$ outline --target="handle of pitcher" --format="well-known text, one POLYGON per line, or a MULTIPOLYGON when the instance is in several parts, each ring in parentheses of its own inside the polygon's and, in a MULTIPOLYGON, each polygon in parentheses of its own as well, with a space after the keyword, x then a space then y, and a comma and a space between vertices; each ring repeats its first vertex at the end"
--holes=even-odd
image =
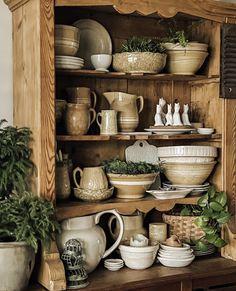
POLYGON ((143 110, 144 104, 144 100, 143 96, 138 96, 136 100, 136 101, 139 100, 140 104, 140 106, 138 112, 139 113, 143 110))
POLYGON ((77 181, 76 176, 76 175, 79 170, 80 174, 80 178, 81 178, 83 174, 83 170, 79 167, 76 167, 73 171, 73 179, 75 184, 77 188, 80 188, 80 186, 77 181))
POLYGON ((119 234, 117 238, 117 239, 112 246, 105 251, 103 257, 101 258, 105 258, 106 257, 114 251, 119 245, 121 241, 124 231, 124 225, 122 217, 121 217, 115 209, 110 210, 104 211, 103 211, 96 214, 95 219, 95 224, 98 224, 101 216, 106 213, 110 213, 116 216, 118 223, 119 221, 120 229, 119 234))

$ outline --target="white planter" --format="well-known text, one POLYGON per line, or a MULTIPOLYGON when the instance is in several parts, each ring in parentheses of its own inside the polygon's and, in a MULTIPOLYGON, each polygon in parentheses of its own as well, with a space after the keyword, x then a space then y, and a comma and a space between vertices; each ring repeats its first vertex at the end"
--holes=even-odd
POLYGON ((0 243, 0 291, 21 291, 26 290, 34 266, 35 258, 35 254, 32 248, 24 242, 11 242, 7 243, 0 243))

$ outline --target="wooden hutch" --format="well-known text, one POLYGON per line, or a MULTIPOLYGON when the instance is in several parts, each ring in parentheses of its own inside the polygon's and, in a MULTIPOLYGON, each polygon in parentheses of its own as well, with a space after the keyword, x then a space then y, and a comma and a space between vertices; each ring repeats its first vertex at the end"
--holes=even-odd
MULTIPOLYGON (((115 208, 121 214, 130 214, 137 209, 146 213, 154 209, 161 211, 169 210, 176 204, 194 204, 198 200, 194 197, 190 198, 161 201, 148 198, 127 203, 114 199, 105 203, 94 204, 76 201, 57 204, 55 189, 55 155, 57 142, 63 148, 69 151, 76 165, 85 166, 99 165, 101 160, 117 156, 124 157, 124 148, 138 139, 145 139, 156 145, 206 144, 216 146, 219 150, 220 155, 218 164, 210 180, 220 189, 227 191, 229 199, 229 208, 232 214, 231 222, 223 228, 222 235, 229 243, 221 252, 223 258, 212 258, 196 261, 189 268, 179 269, 166 268, 156 265, 149 269, 141 271, 125 269, 115 273, 99 269, 90 274, 90 284, 86 290, 158 290, 186 290, 235 282, 236 263, 229 259, 236 260, 236 228, 235 224, 236 192, 236 104, 235 83, 227 89, 227 76, 223 73, 224 56, 222 50, 222 32, 225 26, 236 24, 236 5, 212 0, 164 0, 149 0, 145 1, 125 0, 4 0, 12 12, 13 28, 14 124, 20 126, 29 126, 33 132, 33 153, 38 172, 33 187, 38 194, 54 201, 59 221, 66 218, 91 214, 102 210, 115 208), (81 18, 92 18, 105 26, 112 38, 114 52, 118 50, 121 42, 131 36, 163 36, 168 28, 168 18, 174 18, 180 27, 201 19, 201 23, 192 30, 195 39, 209 44, 210 54, 200 74, 195 76, 177 76, 163 73, 155 75, 120 75, 112 72, 103 74, 85 70, 64 72, 56 71, 54 65, 54 23, 70 24, 81 18), (194 108, 198 108, 200 120, 204 120, 205 125, 216 128, 216 133, 208 136, 189 134, 174 136, 132 136, 128 135, 102 136, 94 134, 79 136, 57 135, 55 120, 55 98, 62 98, 63 88, 78 85, 88 86, 96 91, 99 97, 97 112, 104 106, 103 91, 121 91, 142 95, 145 100, 145 107, 140 117, 140 130, 153 124, 154 111, 158 98, 162 96, 171 104, 177 99, 181 104, 188 103, 194 108), (223 95, 229 98, 219 98, 223 95)), ((65 278, 63 266, 55 245, 53 245, 50 253, 42 255, 39 280, 49 290, 65 290, 65 278)))

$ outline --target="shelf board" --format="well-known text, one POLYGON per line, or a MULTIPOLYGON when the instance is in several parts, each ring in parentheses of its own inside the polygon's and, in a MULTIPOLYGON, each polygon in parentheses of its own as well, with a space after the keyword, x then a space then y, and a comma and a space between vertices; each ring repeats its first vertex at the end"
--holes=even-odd
POLYGON ((115 209, 121 214, 125 215, 132 214, 136 210, 146 213, 155 208, 159 211, 166 211, 170 210, 177 204, 196 204, 199 198, 200 197, 191 197, 176 199, 160 200, 156 199, 151 196, 146 197, 141 199, 111 199, 104 201, 98 202, 70 201, 62 203, 58 203, 56 210, 56 216, 59 221, 69 218, 97 213, 98 212, 106 210, 115 209))
POLYGON ((223 135, 219 134, 206 135, 200 134, 190 134, 168 135, 157 135, 153 134, 151 135, 141 134, 135 135, 123 134, 119 134, 117 135, 79 135, 75 136, 67 135, 57 135, 57 141, 104 141, 133 140, 209 140, 220 141, 223 135))
POLYGON ((185 75, 163 74, 142 74, 144 73, 137 74, 133 74, 118 72, 100 72, 93 70, 75 70, 61 69, 57 69, 56 72, 59 75, 67 75, 74 76, 89 77, 104 78, 125 79, 141 79, 150 80, 171 81, 190 81, 192 82, 202 80, 206 80, 208 83, 210 79, 215 80, 219 76, 214 76, 210 77, 203 75, 185 75))

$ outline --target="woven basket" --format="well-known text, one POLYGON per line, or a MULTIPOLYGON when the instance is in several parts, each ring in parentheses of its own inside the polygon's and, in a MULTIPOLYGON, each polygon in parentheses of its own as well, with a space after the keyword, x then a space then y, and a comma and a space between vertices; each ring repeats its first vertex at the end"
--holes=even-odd
POLYGON ((162 216, 165 223, 169 224, 169 235, 176 235, 183 241, 194 241, 200 239, 205 234, 202 229, 195 225, 194 220, 198 217, 194 216, 179 216, 169 215, 163 214, 162 216))

